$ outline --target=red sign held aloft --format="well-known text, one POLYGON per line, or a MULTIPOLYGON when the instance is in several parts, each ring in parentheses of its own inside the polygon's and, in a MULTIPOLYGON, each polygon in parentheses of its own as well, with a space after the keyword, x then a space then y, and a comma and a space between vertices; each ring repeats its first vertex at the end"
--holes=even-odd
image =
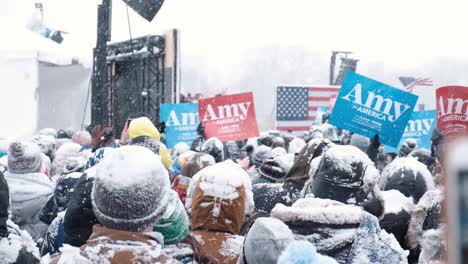
POLYGON ((465 133, 468 133, 468 87, 458 86, 444 86, 446 87, 441 87, 436 90, 437 119, 437 124, 446 137, 451 137, 465 133))
POLYGON ((249 93, 244 93, 232 95, 220 96, 199 100, 198 106, 200 122, 203 122, 205 126, 205 138, 216 137, 222 141, 229 141, 240 140, 258 136, 259 132, 257 126, 254 103, 253 99, 253 95, 250 91, 249 93))

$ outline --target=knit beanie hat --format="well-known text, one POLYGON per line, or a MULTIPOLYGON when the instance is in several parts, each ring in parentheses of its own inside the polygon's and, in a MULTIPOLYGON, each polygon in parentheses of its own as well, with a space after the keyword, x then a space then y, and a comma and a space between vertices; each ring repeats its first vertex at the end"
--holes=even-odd
POLYGON ((264 145, 262 145, 255 149, 255 152, 253 158, 253 163, 256 167, 260 167, 263 162, 268 158, 271 156, 271 148, 264 145))
POLYGON ((264 161, 262 165, 260 166, 259 171, 260 175, 276 182, 281 182, 287 174, 291 168, 294 162, 294 154, 286 154, 278 156, 274 157, 271 157, 264 161))
POLYGON ((189 233, 189 226, 188 217, 186 213, 185 208, 176 192, 172 190, 169 190, 169 200, 167 208, 164 214, 157 224, 153 227, 153 231, 158 232, 162 234, 164 238, 164 244, 168 245, 177 243, 184 239, 189 233))
POLYGON ((358 148, 362 151, 364 152, 367 151, 368 148, 370 144, 370 139, 366 137, 362 136, 358 134, 353 134, 351 137, 350 142, 349 144, 358 148))
POLYGON ((159 141, 160 141, 161 137, 160 133, 156 127, 150 119, 146 117, 138 117, 140 118, 133 119, 130 123, 128 130, 129 139, 132 140, 135 138, 142 136, 147 136, 159 141))
POLYGON ((205 153, 197 153, 188 158, 188 159, 182 166, 180 173, 182 175, 191 178, 197 173, 204 168, 215 164, 216 163, 214 158, 210 155, 205 153))
POLYGON ((74 133, 72 137, 72 142, 76 143, 82 146, 86 145, 90 145, 91 143, 92 138, 90 133, 86 131, 78 131, 74 133))
POLYGON ((38 172, 41 170, 42 162, 42 153, 40 149, 36 144, 28 142, 14 142, 10 144, 8 155, 8 171, 12 173, 18 174, 22 174, 38 172))
POLYGON ((65 161, 65 165, 63 169, 63 173, 66 174, 68 174, 74 172, 83 172, 85 168, 86 164, 86 160, 82 157, 80 156, 76 156, 78 157, 70 157, 65 161))
POLYGON ((294 241, 294 235, 285 223, 275 218, 267 217, 262 217, 257 219, 250 229, 245 238, 243 251, 243 255, 247 264, 276 264, 279 256, 283 250, 287 247, 288 244, 294 241))
POLYGON ((379 174, 373 163, 364 152, 353 146, 348 146, 336 145, 327 150, 322 156, 320 163, 313 182, 311 190, 315 197, 325 199, 331 199, 345 203, 361 205, 367 200, 368 196, 376 188, 379 174))
POLYGON ((157 223, 163 216, 169 201, 169 176, 158 156, 146 148, 138 146, 126 146, 118 148, 114 154, 107 157, 102 160, 96 170, 96 175, 91 195, 92 200, 93 210, 99 222, 105 227, 113 229, 135 232, 139 232, 157 223))

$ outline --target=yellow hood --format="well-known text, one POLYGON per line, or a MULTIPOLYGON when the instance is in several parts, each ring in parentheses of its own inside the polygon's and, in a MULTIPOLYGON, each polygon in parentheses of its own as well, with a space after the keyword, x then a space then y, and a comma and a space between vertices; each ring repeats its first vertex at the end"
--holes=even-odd
POLYGON ((160 141, 160 133, 158 130, 151 121, 151 120, 146 117, 142 117, 134 119, 130 122, 130 124, 128 129, 129 139, 131 140, 138 137, 143 136, 147 136, 159 141, 160 141))

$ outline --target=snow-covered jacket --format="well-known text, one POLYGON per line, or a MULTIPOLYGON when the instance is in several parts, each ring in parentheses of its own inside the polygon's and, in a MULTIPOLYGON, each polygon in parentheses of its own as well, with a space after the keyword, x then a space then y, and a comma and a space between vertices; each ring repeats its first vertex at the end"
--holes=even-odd
POLYGON ((5 173, 5 178, 8 183, 11 201, 10 208, 12 215, 12 220, 22 229, 26 230, 33 238, 35 240, 44 235, 48 226, 40 221, 39 216, 41 211, 53 193, 54 187, 49 177, 42 173, 15 174, 8 172, 5 173))
POLYGON ((67 207, 74 190, 75 185, 78 180, 82 175, 84 173, 78 172, 73 172, 62 176, 58 178, 55 188, 53 196, 49 200, 46 205, 42 210, 40 214, 40 220, 46 224, 50 224, 56 217, 58 213, 64 211, 67 207))
POLYGON ((253 200, 249 176, 240 166, 229 160, 204 168, 195 175, 189 188, 186 205, 192 217, 192 232, 190 232, 188 239, 193 247, 195 260, 201 263, 217 263, 234 264, 237 262, 241 249, 243 241, 243 237, 238 235, 244 222, 245 215, 253 211, 253 200))
POLYGON ((17 263, 20 264, 34 264, 40 262, 40 258, 38 249, 36 246, 36 244, 31 237, 26 231, 22 230, 15 224, 11 220, 7 220, 5 224, 6 224, 8 235, 7 237, 0 237, 0 263, 3 264, 17 263))
POLYGON ((306 239, 314 245, 319 253, 332 257, 340 264, 377 263, 407 263, 407 258, 408 252, 402 249, 393 235, 389 235, 386 231, 380 229, 378 221, 376 217, 366 212, 360 207, 352 205, 347 205, 333 200, 313 198, 305 198, 297 200, 290 208, 279 203, 273 209, 271 215, 286 223, 296 236, 296 239, 306 239))
POLYGON ((53 259, 52 263, 58 263, 62 260, 75 261, 65 263, 81 263, 85 264, 98 263, 117 263, 122 264, 145 263, 160 263, 162 264, 177 263, 176 261, 163 253, 161 244, 162 238, 160 234, 154 232, 146 233, 139 233, 110 229, 97 225, 93 227, 93 233, 87 243, 79 249, 75 248, 67 247, 62 251, 62 255, 53 259))
POLYGON ((309 172, 311 163, 314 158, 320 156, 323 152, 334 144, 328 140, 324 139, 316 139, 311 141, 306 145, 303 148, 296 157, 293 165, 286 176, 283 183, 261 183, 253 185, 253 189, 255 206, 255 211, 270 213, 272 208, 278 203, 281 203, 285 205, 292 205, 296 200, 300 198, 300 193, 303 188, 305 183, 309 178, 309 172))

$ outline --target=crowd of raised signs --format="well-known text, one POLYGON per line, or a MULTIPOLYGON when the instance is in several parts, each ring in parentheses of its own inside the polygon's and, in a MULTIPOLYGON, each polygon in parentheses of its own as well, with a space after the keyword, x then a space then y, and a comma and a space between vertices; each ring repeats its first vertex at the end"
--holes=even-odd
POLYGON ((181 142, 169 150, 163 142, 172 135, 158 130, 148 117, 140 117, 128 122, 118 141, 111 128, 96 126, 90 131, 43 129, 27 140, 0 140, 0 165, 2 172, 0 179, 0 263, 242 263, 246 264, 293 263, 443 263, 446 256, 444 233, 446 226, 440 210, 443 205, 443 165, 438 160, 445 138, 436 127, 432 135, 432 149, 419 148, 414 140, 406 140, 396 153, 385 153, 377 135, 372 139, 338 129, 325 122, 312 128, 302 137, 276 131, 262 132, 258 137, 240 141, 222 142, 214 137, 205 139, 203 124, 197 128, 198 136, 191 145, 181 142))

